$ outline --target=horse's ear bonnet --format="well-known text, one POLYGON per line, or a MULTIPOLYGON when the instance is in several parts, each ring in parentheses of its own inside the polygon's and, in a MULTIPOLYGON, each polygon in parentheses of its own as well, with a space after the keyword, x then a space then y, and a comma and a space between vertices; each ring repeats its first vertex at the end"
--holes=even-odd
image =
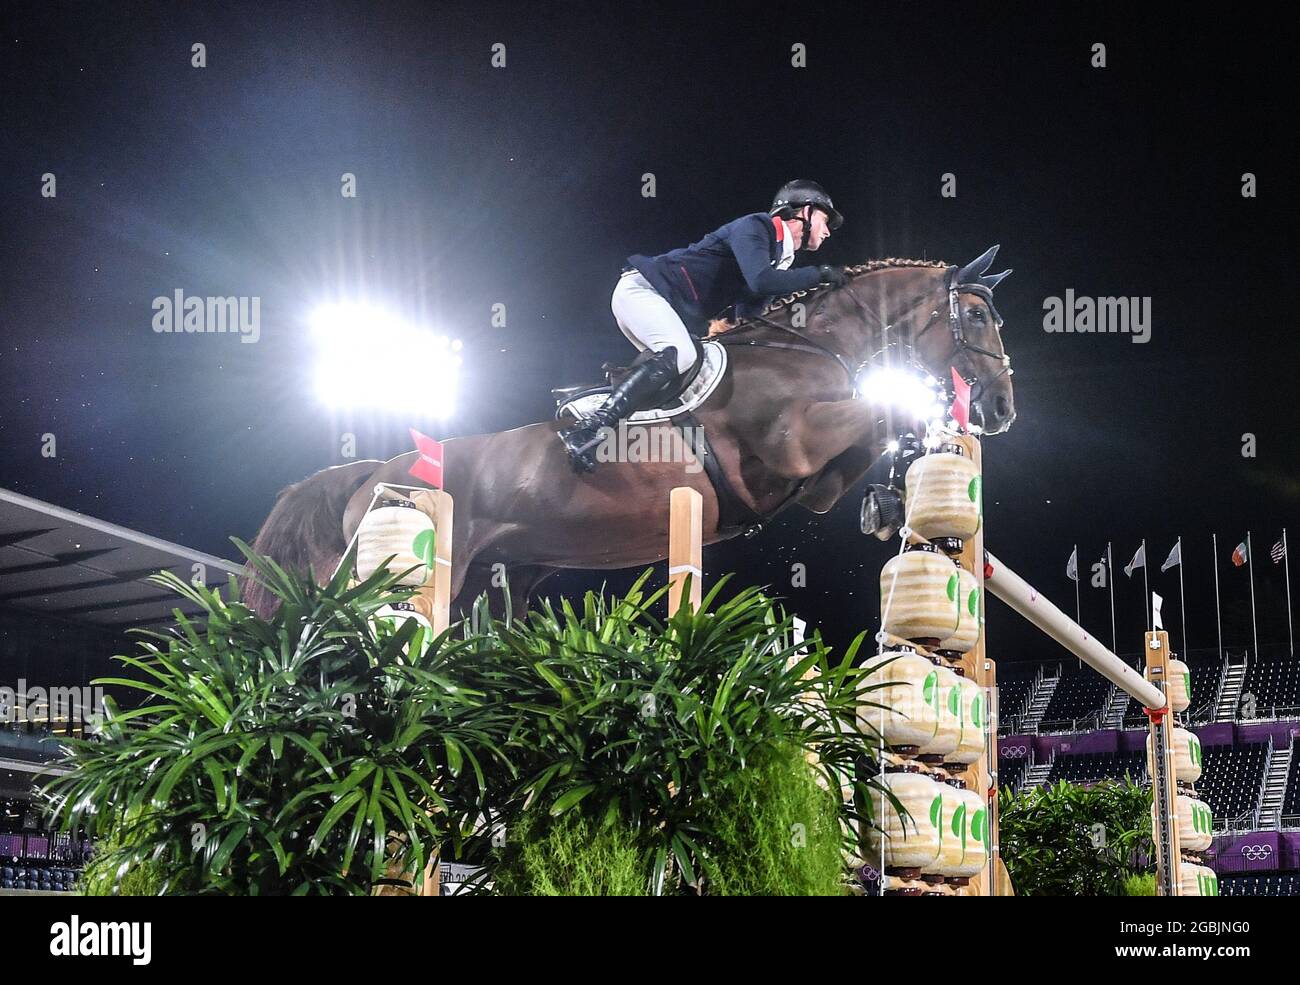
POLYGON ((1007 276, 1013 271, 1008 269, 996 274, 986 274, 992 264, 1001 245, 997 244, 985 251, 982 255, 961 268, 956 275, 955 282, 959 285, 969 285, 981 287, 990 292, 1007 276))

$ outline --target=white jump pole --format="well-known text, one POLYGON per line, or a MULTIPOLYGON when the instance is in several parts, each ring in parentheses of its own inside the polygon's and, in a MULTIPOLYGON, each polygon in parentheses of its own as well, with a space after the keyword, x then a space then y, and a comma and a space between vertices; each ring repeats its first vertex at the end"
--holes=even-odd
POLYGON ((1065 647, 1121 689, 1151 709, 1165 708, 1166 700, 1164 694, 1067 616, 1056 606, 990 553, 986 552, 987 563, 985 585, 987 590, 998 597, 1031 623, 1065 647))

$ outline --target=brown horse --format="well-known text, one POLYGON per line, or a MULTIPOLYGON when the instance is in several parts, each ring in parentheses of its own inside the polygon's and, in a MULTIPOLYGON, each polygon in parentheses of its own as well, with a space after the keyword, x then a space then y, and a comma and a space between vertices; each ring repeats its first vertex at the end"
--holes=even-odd
MULTIPOLYGON (((692 448, 711 468, 705 473, 672 422, 641 425, 682 453, 670 461, 607 461, 589 475, 574 474, 552 422, 444 441, 444 485, 455 501, 452 594, 464 606, 505 575, 517 611, 539 580, 558 568, 609 569, 652 563, 666 557, 669 490, 684 484, 703 493, 705 543, 721 541, 795 503, 815 513, 827 512, 883 453, 885 443, 914 422, 896 420, 890 409, 857 388, 860 373, 872 367, 908 365, 946 381, 952 367, 972 384, 972 418, 988 434, 1005 430, 1014 418, 1012 385, 991 290, 1006 273, 987 275, 997 246, 961 269, 938 262, 888 259, 849 268, 844 286, 818 288, 775 301, 764 314, 714 336, 727 347, 729 365, 724 379, 693 415, 709 446, 692 448)), ((325 578, 335 568, 372 498, 375 483, 414 484, 407 472, 418 456, 414 451, 386 462, 361 461, 324 470, 284 490, 252 545, 286 567, 325 578)), ((245 597, 260 612, 268 612, 274 601, 251 583, 245 597)))

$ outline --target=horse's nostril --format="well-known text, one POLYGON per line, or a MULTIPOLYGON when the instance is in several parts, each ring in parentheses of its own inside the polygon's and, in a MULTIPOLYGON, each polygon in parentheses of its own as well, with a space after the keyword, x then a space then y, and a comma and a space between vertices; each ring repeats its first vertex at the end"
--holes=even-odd
POLYGON ((1010 416, 1011 412, 1010 401, 1004 396, 1000 395, 996 398, 995 405, 995 410, 996 416, 1000 419, 1005 419, 1010 416))

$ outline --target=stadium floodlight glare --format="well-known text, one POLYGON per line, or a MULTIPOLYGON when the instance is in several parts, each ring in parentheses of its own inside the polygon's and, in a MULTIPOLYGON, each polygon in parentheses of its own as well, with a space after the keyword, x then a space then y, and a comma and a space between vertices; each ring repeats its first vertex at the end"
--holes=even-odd
POLYGON ((312 314, 310 322, 317 353, 315 369, 315 389, 319 400, 336 409, 375 409, 444 419, 454 412, 461 362, 461 342, 414 326, 385 309, 365 304, 342 303, 321 306, 312 314))
POLYGON ((869 394, 871 400, 894 407, 916 419, 931 421, 942 418, 946 410, 939 400, 935 382, 932 377, 919 375, 905 369, 890 367, 879 367, 870 370, 859 387, 859 394, 869 394))

